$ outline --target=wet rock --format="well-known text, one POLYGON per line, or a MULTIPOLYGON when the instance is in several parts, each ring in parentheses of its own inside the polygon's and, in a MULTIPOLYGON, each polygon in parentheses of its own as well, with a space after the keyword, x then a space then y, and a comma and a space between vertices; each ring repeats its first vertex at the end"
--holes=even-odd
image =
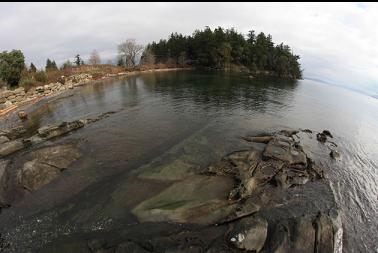
POLYGON ((330 155, 330 157, 334 159, 335 160, 341 160, 341 156, 339 152, 336 150, 331 150, 330 155))
POLYGON ((327 135, 323 133, 318 133, 316 136, 317 140, 322 143, 325 143, 327 140, 327 135))
POLYGON ((246 140, 251 142, 262 143, 267 143, 271 140, 272 140, 273 137, 271 136, 257 136, 255 137, 249 137, 243 138, 246 140))
POLYGON ((286 189, 292 186, 293 185, 301 185, 305 184, 310 180, 310 176, 307 171, 299 170, 284 170, 275 176, 275 178, 278 186, 279 186, 284 189, 286 189))
MULTIPOLYGON (((152 251, 148 251, 139 246, 137 243, 130 241, 129 242, 125 242, 118 245, 115 249, 114 253, 147 253, 152 251)), ((165 252, 170 252, 168 251, 167 251, 165 252)))
POLYGON ((64 144, 66 145, 62 145, 51 147, 43 148, 36 151, 32 152, 31 159, 24 163, 23 168, 19 171, 17 175, 18 183, 30 191, 36 190, 49 183, 60 175, 61 171, 69 168, 69 165, 80 157, 79 151, 73 146, 69 144, 64 144))
POLYGON ((56 168, 39 162, 36 159, 31 161, 26 162, 21 170, 18 175, 18 180, 19 184, 29 191, 33 191, 38 189, 44 185, 49 183, 59 175, 60 171, 56 168))
POLYGON ((229 236, 229 242, 239 249, 250 251, 260 252, 264 245, 267 237, 268 223, 264 218, 250 217, 252 218, 248 218, 241 220, 243 221, 236 222, 234 229, 231 232, 229 236))
POLYGON ((0 144, 2 144, 9 141, 9 138, 5 136, 0 136, 0 144))
POLYGON ((82 127, 85 126, 83 122, 79 120, 75 121, 69 122, 64 122, 58 125, 48 126, 43 127, 39 129, 38 130, 38 135, 43 138, 45 139, 49 139, 55 137, 60 136, 67 133, 82 127))
POLYGON ((327 136, 333 138, 333 137, 329 130, 323 130, 323 132, 322 133, 327 136))
POLYGON ((7 170, 6 170, 9 163, 9 161, 7 160, 0 160, 0 207, 4 207, 7 206, 6 193, 8 177, 7 170))
POLYGON ((22 140, 18 139, 18 140, 11 141, 4 143, 0 146, 0 157, 3 157, 11 154, 24 148, 30 144, 29 142, 22 140))
POLYGON ((307 164, 307 159, 305 154, 298 148, 294 144, 293 138, 281 135, 277 135, 274 139, 270 141, 265 149, 263 154, 265 157, 274 158, 285 162, 291 165, 298 164, 296 165, 301 165, 306 168, 307 164))
POLYGON ((326 252, 334 252, 334 226, 332 221, 330 217, 326 215, 320 213, 315 222, 316 233, 315 244, 315 251, 313 251, 317 253, 326 252))
POLYGON ((0 135, 2 136, 6 136, 8 139, 13 140, 21 137, 26 133, 26 129, 21 125, 20 126, 16 126, 9 129, 0 131, 0 135))
POLYGON ((214 176, 192 176, 183 181, 175 183, 156 196, 143 202, 131 211, 138 217, 138 220, 142 222, 151 221, 167 221, 183 223, 206 224, 213 224, 229 215, 235 206, 229 206, 227 199, 229 193, 233 186, 232 179, 226 177, 214 176))
POLYGON ((24 111, 19 111, 17 114, 20 119, 23 120, 27 119, 28 117, 27 113, 24 111))

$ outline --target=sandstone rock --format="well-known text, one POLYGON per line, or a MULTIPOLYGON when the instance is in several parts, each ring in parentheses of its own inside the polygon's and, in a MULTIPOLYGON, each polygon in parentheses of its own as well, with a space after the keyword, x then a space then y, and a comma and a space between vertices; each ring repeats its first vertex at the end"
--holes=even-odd
POLYGON ((264 218, 251 217, 253 218, 247 218, 235 224, 235 227, 230 234, 230 239, 229 240, 231 244, 240 249, 250 251, 260 252, 264 245, 267 237, 268 223, 264 218))
POLYGON ((6 130, 0 131, 0 135, 5 136, 11 140, 13 140, 22 137, 23 134, 26 133, 26 129, 21 125, 19 125, 6 130))

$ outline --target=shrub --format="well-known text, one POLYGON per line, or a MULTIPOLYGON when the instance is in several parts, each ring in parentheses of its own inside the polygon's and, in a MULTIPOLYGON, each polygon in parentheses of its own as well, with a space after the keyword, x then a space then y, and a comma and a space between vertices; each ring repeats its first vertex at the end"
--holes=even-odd
POLYGON ((3 88, 7 86, 7 83, 0 78, 0 88, 3 88))
POLYGON ((13 86, 17 86, 21 78, 21 74, 25 67, 24 57, 23 53, 19 50, 12 50, 11 52, 3 51, 0 55, 0 78, 7 82, 9 85, 13 86))
POLYGON ((18 84, 23 87, 24 87, 25 91, 28 91, 35 83, 35 81, 29 78, 24 78, 26 79, 21 79, 20 83, 18 84))
POLYGON ((45 72, 43 71, 37 71, 34 76, 35 80, 38 82, 46 83, 48 79, 47 80, 47 76, 45 72))

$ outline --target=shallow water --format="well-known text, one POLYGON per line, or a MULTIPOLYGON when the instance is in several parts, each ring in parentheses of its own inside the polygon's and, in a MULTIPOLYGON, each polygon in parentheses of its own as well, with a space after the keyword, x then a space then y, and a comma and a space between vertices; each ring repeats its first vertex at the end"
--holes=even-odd
POLYGON ((56 142, 78 141, 84 156, 58 180, 18 202, 0 215, 0 222, 18 224, 8 231, 10 237, 21 237, 24 245, 33 245, 27 239, 39 243, 49 237, 48 233, 66 234, 83 229, 97 230, 135 223, 135 218, 128 211, 135 205, 165 188, 169 183, 148 179, 137 179, 133 177, 133 172, 167 163, 190 169, 199 166, 204 166, 234 149, 240 148, 239 136, 253 134, 285 128, 307 128, 317 131, 330 130, 343 156, 342 162, 334 163, 328 174, 337 202, 340 207, 344 226, 344 252, 369 252, 378 251, 376 232, 378 225, 378 170, 378 133, 378 100, 354 92, 308 80, 293 82, 272 79, 256 80, 240 74, 230 74, 219 72, 178 71, 166 73, 150 73, 118 80, 105 81, 75 89, 75 93, 36 107, 30 113, 30 119, 26 124, 32 131, 45 124, 91 117, 110 111, 118 111, 110 117, 70 134, 56 142), (26 217, 39 217, 34 219, 26 217))

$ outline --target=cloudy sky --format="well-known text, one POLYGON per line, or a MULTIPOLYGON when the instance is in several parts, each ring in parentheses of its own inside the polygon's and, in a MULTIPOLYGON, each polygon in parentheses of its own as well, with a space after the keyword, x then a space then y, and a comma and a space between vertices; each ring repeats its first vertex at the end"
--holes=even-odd
POLYGON ((197 28, 221 26, 227 28, 233 27, 245 34, 251 29, 271 34, 275 43, 284 43, 290 45, 294 52, 300 55, 305 78, 315 78, 360 90, 370 94, 378 94, 378 4, 374 3, 0 3, 0 50, 22 49, 28 63, 32 62, 41 68, 49 57, 59 64, 79 53, 86 60, 93 49, 97 49, 103 59, 114 59, 117 53, 117 44, 127 38, 134 38, 142 44, 168 37, 171 32, 175 31, 190 35, 197 28))

